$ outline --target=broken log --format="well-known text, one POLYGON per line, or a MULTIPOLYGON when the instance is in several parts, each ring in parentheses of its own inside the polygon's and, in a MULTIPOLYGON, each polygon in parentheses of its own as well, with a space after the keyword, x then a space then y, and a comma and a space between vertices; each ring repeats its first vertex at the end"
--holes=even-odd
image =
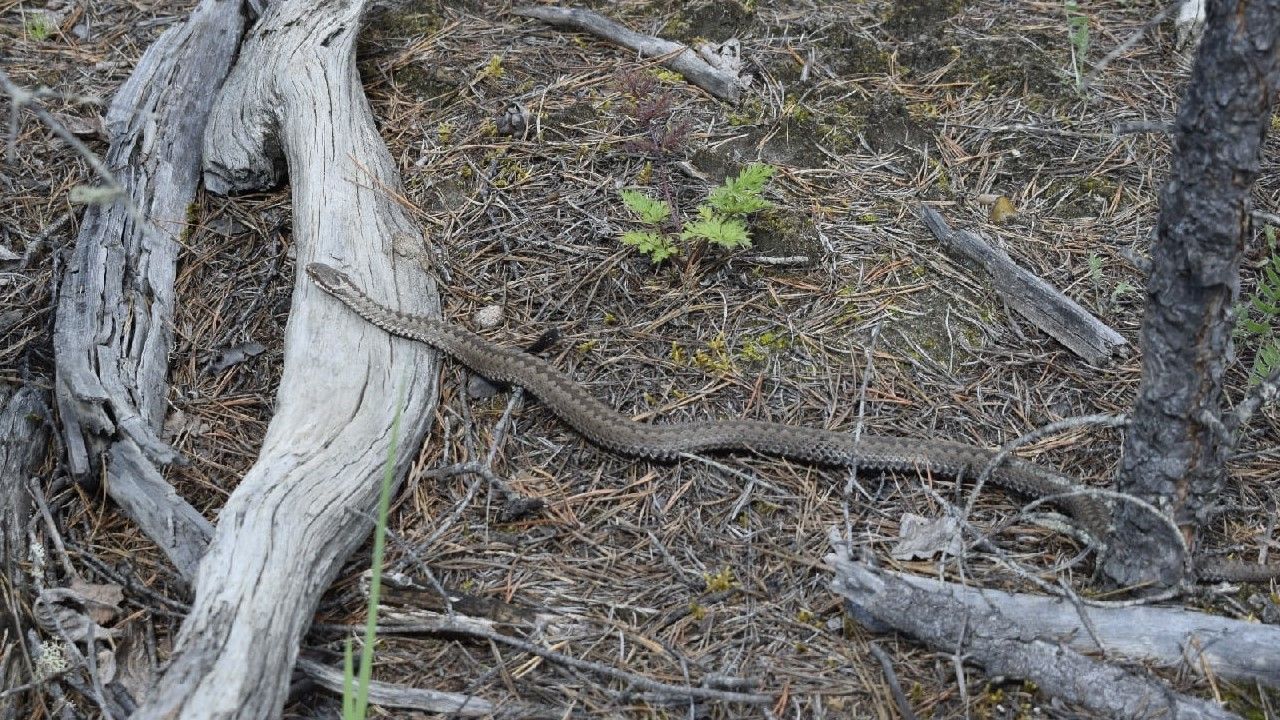
POLYGON ((690 82, 718 98, 736 104, 741 98, 741 82, 737 74, 726 72, 710 64, 690 48, 680 43, 635 32, 612 20, 586 9, 537 6, 527 6, 511 9, 512 14, 541 20, 546 23, 591 34, 615 44, 632 50, 645 57, 661 58, 661 64, 682 75, 690 82))
POLYGON ((1172 608, 1077 606, 1065 599, 981 589, 877 569, 849 559, 847 545, 833 533, 831 542, 835 551, 825 559, 834 572, 831 589, 846 599, 853 615, 879 631, 892 628, 941 651, 963 653, 966 659, 983 667, 988 674, 1032 680, 1043 692, 1111 717, 1225 718, 1234 716, 1213 703, 1171 691, 1154 678, 1137 675, 1084 653, 1104 653, 1238 681, 1280 687, 1280 657, 1273 649, 1280 645, 1280 628, 1172 608))

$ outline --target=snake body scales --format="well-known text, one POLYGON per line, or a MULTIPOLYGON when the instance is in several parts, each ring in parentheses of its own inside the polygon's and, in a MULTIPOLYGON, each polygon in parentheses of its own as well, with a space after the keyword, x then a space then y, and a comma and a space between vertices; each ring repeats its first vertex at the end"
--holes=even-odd
MULTIPOLYGON (((624 416, 589 393, 585 388, 539 357, 494 344, 472 332, 437 319, 403 313, 383 305, 366 295, 346 273, 319 262, 307 265, 306 272, 317 285, 367 321, 390 334, 425 343, 449 355, 490 380, 518 385, 537 396, 551 411, 589 441, 612 452, 660 461, 672 461, 686 453, 739 450, 832 466, 848 466, 881 471, 927 471, 954 477, 977 477, 997 455, 995 451, 957 442, 890 436, 863 435, 855 439, 851 434, 823 429, 749 420, 704 421, 662 424, 641 423, 624 416)), ((1034 498, 1047 498, 1067 512, 1098 542, 1105 542, 1110 532, 1111 512, 1103 501, 1081 492, 1081 486, 1060 473, 1017 457, 1007 457, 989 473, 989 480, 1009 490, 1034 498)))

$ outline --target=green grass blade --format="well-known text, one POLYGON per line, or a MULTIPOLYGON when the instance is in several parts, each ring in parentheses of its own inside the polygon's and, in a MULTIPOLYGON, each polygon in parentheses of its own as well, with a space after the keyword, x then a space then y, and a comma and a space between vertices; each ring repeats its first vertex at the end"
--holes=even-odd
POLYGON ((355 720, 355 695, 353 691, 354 677, 353 651, 351 637, 345 639, 344 648, 343 702, 342 717, 346 720, 355 720))
POLYGON ((391 490, 395 472, 395 463, 401 422, 404 393, 402 388, 393 419, 391 430, 391 439, 380 490, 375 530, 368 606, 364 642, 361 652, 358 687, 356 694, 354 713, 355 720, 364 720, 367 712, 369 687, 371 679, 373 649, 375 644, 383 562, 385 551, 385 532, 389 510, 391 490))

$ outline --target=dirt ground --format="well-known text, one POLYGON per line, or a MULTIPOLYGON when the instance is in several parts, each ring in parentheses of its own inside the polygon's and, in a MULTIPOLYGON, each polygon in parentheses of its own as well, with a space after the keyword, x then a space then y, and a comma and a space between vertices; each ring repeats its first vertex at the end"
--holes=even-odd
MULTIPOLYGON (((957 227, 983 233, 1137 345, 1144 294, 1143 270, 1170 148, 1168 134, 1186 75, 1169 21, 1152 28, 1082 88, 1074 80, 1070 24, 1062 3, 983 0, 660 2, 591 3, 637 30, 685 41, 738 39, 753 85, 738 107, 719 102, 628 51, 507 14, 508 3, 428 2, 372 15, 360 47, 362 80, 424 232, 449 319, 470 326, 481 307, 500 306, 503 320, 488 336, 522 346, 552 327, 562 332, 553 361, 622 412, 646 420, 741 417, 996 446, 1062 417, 1127 411, 1140 378, 1137 351, 1092 367, 1009 311, 980 274, 942 251, 916 217, 926 202, 957 227), (616 191, 644 187, 690 217, 709 187, 753 160, 779 168, 765 195, 780 208, 754 220, 755 249, 735 252, 695 246, 657 267, 617 238, 636 226, 616 191), (528 109, 528 131, 507 136, 498 129, 512 102, 528 109), (1017 213, 996 220, 1002 196, 1017 213)), ((489 643, 423 634, 380 637, 376 679, 605 715, 633 717, 898 717, 870 643, 884 649, 916 714, 935 718, 1082 717, 1022 682, 992 678, 898 636, 869 634, 844 613, 822 564, 828 527, 851 523, 854 544, 890 567, 993 587, 1027 589, 1024 582, 976 550, 957 560, 896 561, 889 555, 906 513, 937 519, 968 498, 951 480, 904 474, 858 475, 748 455, 662 465, 616 457, 589 445, 528 398, 500 425, 509 397, 469 398, 466 370, 449 362, 435 426, 392 512, 389 567, 478 597, 555 615, 557 621, 527 637, 562 653, 673 683, 714 674, 752 679, 778 700, 767 708, 628 695, 626 685, 489 643), (545 507, 513 519, 483 478, 427 475, 431 469, 488 457, 495 473, 545 507)), ((212 520, 254 458, 271 414, 294 271, 287 188, 263 195, 200 198, 180 266, 168 438, 194 463, 168 473, 179 492, 212 520)), ((85 163, 27 114, 0 169, 0 250, 0 314, 0 381, 52 388, 51 332, 57 272, 79 226, 71 189, 93 181, 85 163)), ((43 104, 81 129, 93 150, 106 151, 94 124, 109 99, 151 41, 189 6, 143 0, 39 3, 0 0, 0 66, 21 86, 56 90, 43 104)), ((71 561, 89 579, 132 578, 118 622, 146 628, 162 661, 181 616, 158 598, 185 599, 167 561, 91 484, 65 486, 54 499, 71 561)), ((1232 464, 1225 512, 1207 531, 1208 550, 1253 560, 1274 535, 1274 510, 1280 503, 1280 415, 1260 412, 1232 464)), ((1013 518, 994 538, 1025 570, 1090 588, 1092 562, 1070 564, 1080 546, 1017 515, 1021 500, 989 488, 971 519, 984 529, 1013 518)), ((1103 487, 1118 466, 1119 433, 1079 428, 1032 444, 1021 454, 1103 487)), ((336 663, 345 624, 364 622, 360 553, 321 604, 304 652, 336 663)), ((1085 72, 1154 17, 1163 2, 1114 0, 1082 3, 1090 32, 1085 72)), ((1248 718, 1276 711, 1280 697, 1180 672, 1163 676, 1177 690, 1220 699, 1248 718)), ((1184 601, 1242 618, 1277 598, 1275 589, 1245 586, 1184 601)), ((1254 203, 1273 223, 1280 212, 1279 146, 1273 132, 1254 203)), ((300 683, 285 716, 328 715, 337 705, 332 695, 300 683)), ((1257 348, 1243 337, 1228 382, 1239 399, 1257 348)), ((1242 284, 1248 294, 1267 255, 1260 220, 1242 284)), ((49 450, 48 479, 63 473, 57 445, 49 450)), ((84 717, 97 713, 91 701, 70 695, 84 717)), ((38 718, 52 716, 59 701, 48 694, 38 718)))

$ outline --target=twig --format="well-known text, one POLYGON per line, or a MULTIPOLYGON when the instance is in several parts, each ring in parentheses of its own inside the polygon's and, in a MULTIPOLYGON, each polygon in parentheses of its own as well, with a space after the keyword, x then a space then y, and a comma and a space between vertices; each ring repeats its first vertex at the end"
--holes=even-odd
POLYGON ((1251 216, 1258 218, 1273 225, 1280 226, 1280 215, 1261 210, 1255 209, 1250 211, 1251 216))
MULTIPOLYGON (((871 335, 864 349, 864 361, 863 378, 859 391, 857 420, 853 432, 855 441, 860 438, 865 418, 866 402, 866 397, 870 382, 874 374, 874 348, 879 336, 880 326, 878 323, 871 328, 871 335)), ((841 504, 842 514, 845 525, 846 538, 852 542, 852 523, 849 499, 855 487, 860 487, 857 482, 857 468, 856 461, 847 468, 846 482, 841 504)))
POLYGON ((739 259, 745 262, 758 265, 771 266, 797 266, 808 265, 813 262, 813 258, 807 255, 781 256, 754 255, 752 256, 744 256, 739 259))
MULTIPOLYGON (((472 717, 493 714, 497 708, 490 702, 476 696, 410 687, 375 680, 370 683, 368 693, 370 703, 385 707, 420 710, 457 716, 472 717)), ((322 663, 305 658, 298 658, 296 667, 322 687, 338 693, 344 692, 344 682, 342 672, 322 663)), ((531 713, 525 717, 550 717, 544 713, 531 713)))
POLYGON ((70 579, 80 577, 71 561, 60 533, 37 481, 33 478, 28 480, 28 492, 37 505, 42 518, 56 549, 65 574, 70 579))
POLYGON ((1114 126, 1113 131, 1117 137, 1130 134, 1147 133, 1158 133, 1165 134, 1173 132, 1174 128, 1172 124, 1165 122, 1143 121, 1120 122, 1114 126))
POLYGON ((1139 40, 1149 31, 1160 24, 1173 10, 1181 6, 1185 0, 1176 0, 1162 9, 1094 65, 1092 71, 1085 76, 1080 84, 1082 90, 1089 88, 1097 78, 1116 58, 1136 45, 1139 40))
MULTIPOLYGON (((26 107, 53 132, 76 151, 113 192, 113 198, 125 202, 136 217, 140 217, 118 181, 98 156, 82 142, 59 121, 35 102, 36 98, 35 94, 14 84, 4 72, 0 69, 0 88, 10 95, 15 115, 19 108, 26 107)), ((10 154, 16 153, 14 139, 10 138, 10 154)), ((17 122, 11 120, 11 130, 17 122)))
MULTIPOLYGON (((1046 436, 1076 427, 1088 425, 1101 425, 1107 427, 1124 427, 1128 422, 1126 415, 1095 414, 1056 421, 1037 428, 1003 445, 990 460, 980 473, 963 511, 963 519, 967 519, 973 511, 982 490, 993 471, 1016 449, 1046 436)), ((1106 543, 1108 538, 1093 538, 1095 542, 1106 543)))
POLYGON ((1039 134, 1078 139, 1107 140, 1112 138, 1102 133, 1085 133, 1057 128, 1037 126, 1020 123, 992 126, 986 126, 958 123, 948 123, 953 127, 972 129, 994 133, 1003 132, 1018 132, 1039 134))
POLYGON ((1253 414, 1265 403, 1272 402, 1280 395, 1280 367, 1277 367, 1266 377, 1249 391, 1234 412, 1227 417, 1225 424, 1230 435, 1229 439, 1231 449, 1238 444, 1243 429, 1248 423, 1253 414))
POLYGON ((595 662, 584 660, 544 648, 536 644, 477 626, 473 623, 461 622, 441 615, 432 622, 397 623, 378 626, 378 634, 397 633, 443 633, 467 635, 506 645, 573 669, 590 672, 625 682, 644 691, 663 693, 682 698, 758 704, 773 702, 774 698, 770 694, 736 692, 703 687, 681 686, 663 682, 595 662))
POLYGON ((902 690, 888 654, 875 643, 868 643, 868 650, 878 662, 884 674, 892 696, 903 720, 915 720, 916 716, 912 710, 902 690))

